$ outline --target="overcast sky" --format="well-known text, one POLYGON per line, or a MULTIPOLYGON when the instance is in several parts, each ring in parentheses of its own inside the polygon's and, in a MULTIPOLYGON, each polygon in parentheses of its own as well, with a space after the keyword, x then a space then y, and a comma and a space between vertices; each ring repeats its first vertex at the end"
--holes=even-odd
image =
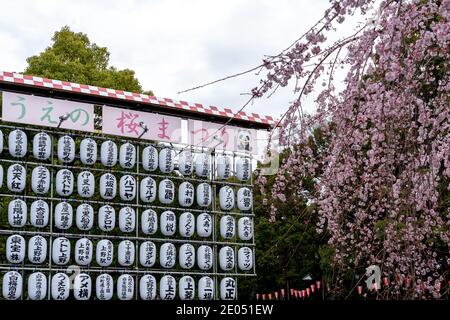
MULTIPOLYGON (((152 89, 156 96, 230 108, 236 112, 249 96, 241 95, 259 84, 259 77, 252 75, 243 77, 184 94, 176 94, 181 90, 231 74, 242 71, 259 64, 264 55, 276 54, 289 45, 321 17, 328 4, 328 0, 239 0, 216 1, 209 0, 171 1, 117 0, 93 1, 82 0, 72 1, 55 0, 21 1, 3 1, 0 13, 0 71, 24 71, 27 57, 37 54, 47 47, 54 32, 66 24, 74 31, 87 33, 92 42, 108 47, 111 54, 110 63, 119 68, 130 68, 134 70, 144 89, 152 89)), ((261 99, 247 107, 244 111, 271 115, 277 117, 285 110, 292 97, 291 90, 281 90, 269 100, 261 99)))

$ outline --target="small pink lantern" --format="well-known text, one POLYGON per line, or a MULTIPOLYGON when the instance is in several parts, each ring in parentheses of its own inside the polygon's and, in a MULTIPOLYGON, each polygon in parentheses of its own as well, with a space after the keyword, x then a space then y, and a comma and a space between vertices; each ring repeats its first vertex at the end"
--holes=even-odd
POLYGON ((321 281, 316 281, 316 286, 319 291, 321 287, 321 281))
POLYGON ((363 286, 358 286, 357 289, 359 295, 361 295, 363 290, 363 286))

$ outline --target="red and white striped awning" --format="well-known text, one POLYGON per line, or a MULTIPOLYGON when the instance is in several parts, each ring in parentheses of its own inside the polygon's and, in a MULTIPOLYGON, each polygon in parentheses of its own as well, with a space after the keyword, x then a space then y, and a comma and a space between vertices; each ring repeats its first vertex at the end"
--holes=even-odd
POLYGON ((275 123, 273 117, 266 115, 265 116, 254 113, 247 113, 243 112, 235 113, 229 108, 219 108, 215 106, 207 106, 197 103, 189 103, 185 101, 180 101, 167 98, 160 98, 143 94, 130 92, 87 85, 58 80, 49 79, 33 76, 10 72, 4 72, 0 71, 0 82, 34 87, 45 88, 66 92, 79 93, 92 96, 110 98, 120 100, 132 101, 143 104, 156 105, 178 110, 182 110, 205 115, 209 115, 228 119, 232 118, 237 120, 266 125, 271 128, 275 123))

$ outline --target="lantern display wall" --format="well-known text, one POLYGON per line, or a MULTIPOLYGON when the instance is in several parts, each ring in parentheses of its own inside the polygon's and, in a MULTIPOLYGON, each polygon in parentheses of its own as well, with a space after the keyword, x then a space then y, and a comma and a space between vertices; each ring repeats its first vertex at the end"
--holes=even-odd
POLYGON ((0 224, 0 240, 4 249, 0 266, 1 299, 62 300, 129 300, 176 299, 189 300, 238 299, 238 277, 255 275, 251 159, 250 155, 222 151, 217 154, 209 154, 203 148, 152 144, 138 140, 54 130, 10 127, 0 123, 0 144, 4 149, 0 154, 0 197, 5 203, 1 213, 5 218, 0 224))

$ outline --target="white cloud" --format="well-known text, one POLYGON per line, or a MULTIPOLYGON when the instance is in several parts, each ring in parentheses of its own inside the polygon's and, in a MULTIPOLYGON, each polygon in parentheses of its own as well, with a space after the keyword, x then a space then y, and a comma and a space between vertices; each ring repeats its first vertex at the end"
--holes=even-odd
MULTIPOLYGON (((204 0, 184 1, 86 1, 45 0, 41 1, 3 1, 0 16, 0 71, 22 71, 25 67, 27 57, 38 53, 50 44, 51 35, 65 25, 69 25, 73 30, 87 33, 91 40, 102 46, 107 46, 111 53, 111 64, 119 68, 132 68, 145 89, 152 89, 158 96, 223 107, 227 106, 236 111, 248 97, 239 95, 258 85, 258 76, 249 75, 185 94, 177 95, 178 91, 230 74, 242 71, 259 64, 264 54, 275 54, 286 47, 320 18, 328 4, 328 0, 290 0, 208 1, 204 0)), ((284 89, 269 100, 262 99, 248 107, 246 111, 279 116, 286 108, 288 102, 292 97, 292 91, 284 89)))

